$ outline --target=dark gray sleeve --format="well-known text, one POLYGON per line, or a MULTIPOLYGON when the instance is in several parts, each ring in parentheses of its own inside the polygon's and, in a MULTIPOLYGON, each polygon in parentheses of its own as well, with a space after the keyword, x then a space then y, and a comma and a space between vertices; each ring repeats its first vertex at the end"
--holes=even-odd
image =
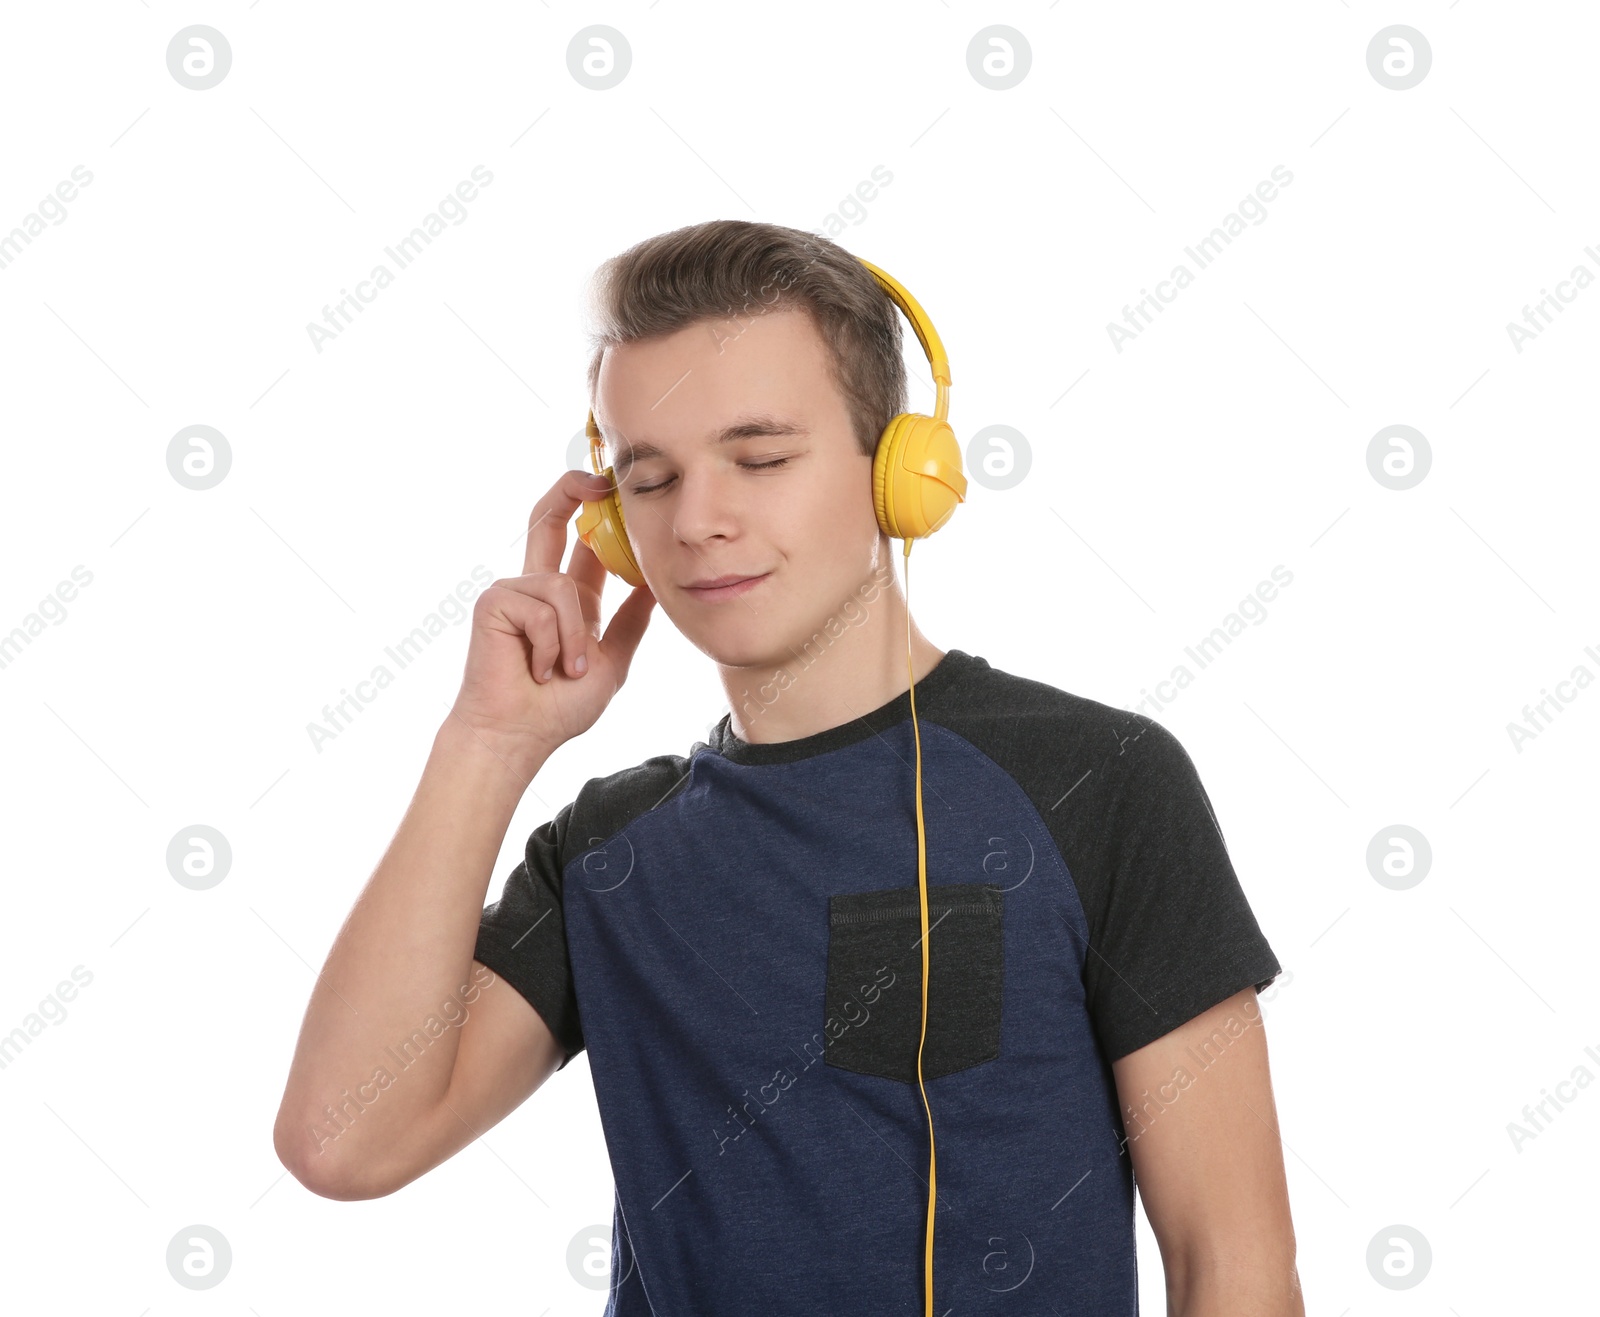
POLYGON ((1108 1061, 1114 1061, 1160 1037, 1246 987, 1267 988, 1281 968, 1244 895, 1208 796, 1189 756, 1172 732, 1141 716, 1138 731, 1107 766, 1109 807, 1095 843, 1086 850, 1098 871, 1086 886, 1096 895, 1089 910, 1090 944, 1085 971, 1088 1005, 1108 1061))
POLYGON ((573 806, 569 803, 530 835, 523 860, 508 874, 500 899, 484 907, 474 957, 514 987, 537 1011, 565 1050, 560 1070, 585 1046, 578 1011, 563 918, 561 857, 573 806))

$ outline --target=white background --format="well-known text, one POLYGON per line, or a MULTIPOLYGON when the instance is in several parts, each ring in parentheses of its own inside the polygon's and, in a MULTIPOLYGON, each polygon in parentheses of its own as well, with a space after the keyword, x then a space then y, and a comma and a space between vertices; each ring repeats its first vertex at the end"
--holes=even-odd
MULTIPOLYGON (((569 1243, 609 1232, 612 1186, 585 1056, 466 1152, 388 1199, 338 1204, 305 1192, 275 1159, 270 1131, 313 971, 396 826, 459 681, 468 626, 452 628, 319 753, 306 730, 474 569, 517 575, 528 509, 567 463, 585 405, 582 287, 600 260, 652 233, 720 216, 820 229, 877 165, 893 175, 839 239, 907 284, 937 323, 953 361, 952 419, 963 440, 994 424, 1026 435, 1032 464, 1011 490, 983 486, 915 556, 911 607, 933 643, 1117 706, 1132 707, 1280 563, 1294 579, 1216 661, 1156 712, 1199 765, 1255 913, 1285 968, 1265 1012, 1308 1313, 1588 1311, 1600 1092, 1586 1087, 1518 1148, 1507 1127, 1579 1068, 1600 1076, 1592 825, 1600 690, 1590 683, 1519 751, 1507 727, 1578 667, 1600 674, 1594 563, 1594 374, 1600 291, 1585 289, 1519 353, 1506 328, 1579 264, 1600 275, 1593 9, 1460 3, 1189 6, 901 4, 173 5, 8 5, 0 51, 0 236, 82 165, 94 179, 0 271, 5 463, 0 636, 81 566, 93 580, 0 671, 8 837, 0 1033, 22 1026, 77 965, 93 980, 0 1071, 8 1213, 4 1308, 112 1313, 599 1312, 604 1298, 569 1273, 569 1243), (334 341, 316 350, 306 328, 481 164, 493 184, 334 341), (1120 352, 1106 329, 1280 165, 1293 183, 1120 352), (194 1222, 222 1231, 234 1256, 224 1283, 196 1294, 168 1276, 167 1242, 194 1222), (199 823, 228 838, 233 866, 217 887, 188 891, 167 870, 168 842, 199 823), (168 72, 168 42, 193 22, 220 30, 233 50, 227 77, 197 92, 168 72), (596 22, 623 33, 633 64, 617 87, 593 91, 568 72, 568 42, 596 22), (1367 69, 1368 42, 1394 22, 1424 33, 1433 65, 1410 90, 1386 88, 1367 69), (1412 489, 1389 489, 1368 470, 1372 436, 1399 423, 1426 435, 1432 464, 1412 489), (196 423, 224 433, 228 477, 198 492, 168 474, 169 441, 196 423), (1406 891, 1373 880, 1368 843, 1398 823, 1427 837, 1432 868, 1406 891), (1421 1233, 1433 1256, 1422 1283, 1396 1292, 1373 1278, 1367 1249, 1398 1224, 1421 1233), (1022 33, 1032 67, 1007 91, 968 72, 968 42, 989 23, 1022 33)), ((532 831, 591 777, 692 744, 726 709, 711 666, 657 612, 624 692, 534 783, 503 844, 493 895, 532 831)), ((1163 1312, 1160 1255, 1140 1215, 1143 1310, 1163 1312)), ((915 407, 931 403, 925 366, 907 334, 915 407)))

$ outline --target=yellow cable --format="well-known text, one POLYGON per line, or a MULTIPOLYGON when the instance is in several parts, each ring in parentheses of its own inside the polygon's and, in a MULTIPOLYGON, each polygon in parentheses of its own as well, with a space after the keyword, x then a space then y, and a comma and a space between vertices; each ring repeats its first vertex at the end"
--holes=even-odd
POLYGON ((919 727, 916 714, 914 665, 912 660, 909 567, 912 539, 908 536, 904 542, 907 607, 907 647, 911 710, 916 748, 916 816, 917 822, 922 975, 922 1013, 917 1060, 918 1082, 928 1123, 929 1139, 929 1198, 925 1237, 925 1317, 933 1317, 934 1283, 934 1240, 936 1189, 936 1167, 932 1114, 928 1105, 922 1071, 922 1054, 926 1036, 930 968, 929 921, 926 875, 926 850, 922 793, 922 771, 919 727))

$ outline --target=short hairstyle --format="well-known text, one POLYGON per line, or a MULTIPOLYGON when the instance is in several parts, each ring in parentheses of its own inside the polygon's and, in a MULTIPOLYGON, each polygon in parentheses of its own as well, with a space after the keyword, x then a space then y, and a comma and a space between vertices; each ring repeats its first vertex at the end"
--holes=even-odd
POLYGON ((592 408, 606 348, 665 335, 702 321, 751 316, 781 307, 806 310, 826 346, 836 386, 847 404, 860 453, 870 456, 890 418, 906 409, 906 382, 899 311, 869 270, 845 249, 820 234, 765 222, 715 220, 676 229, 644 240, 603 262, 591 279, 589 297, 593 353, 588 368, 589 399, 592 408))

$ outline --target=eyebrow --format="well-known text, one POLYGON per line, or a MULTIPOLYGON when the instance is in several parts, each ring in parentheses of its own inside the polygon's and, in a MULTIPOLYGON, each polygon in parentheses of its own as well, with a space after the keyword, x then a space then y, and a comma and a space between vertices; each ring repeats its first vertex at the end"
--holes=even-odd
MULTIPOLYGON (((810 434, 806 428, 793 421, 764 414, 741 416, 710 436, 708 442, 714 445, 726 444, 750 438, 802 436, 810 434)), ((662 448, 646 440, 637 443, 621 444, 616 451, 617 459, 631 465, 644 461, 667 456, 662 448)))

